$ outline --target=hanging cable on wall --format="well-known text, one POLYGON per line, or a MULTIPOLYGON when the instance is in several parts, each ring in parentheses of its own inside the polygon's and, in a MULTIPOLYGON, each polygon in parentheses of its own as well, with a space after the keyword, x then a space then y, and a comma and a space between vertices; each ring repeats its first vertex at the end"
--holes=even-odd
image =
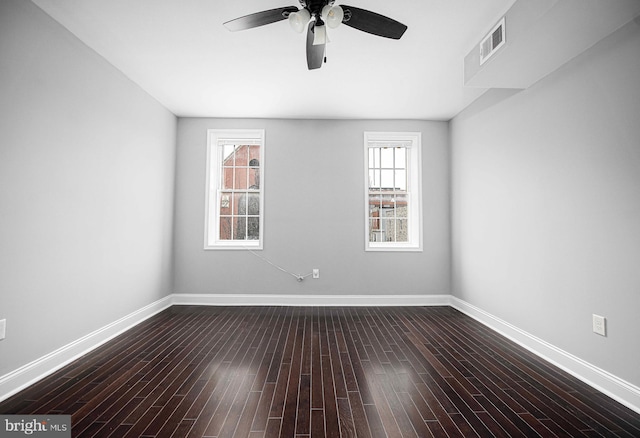
POLYGON ((294 277, 298 282, 302 282, 305 278, 312 275, 312 272, 304 275, 300 275, 289 271, 274 263, 262 256, 258 254, 250 248, 245 248, 246 250, 255 256, 260 259, 279 270, 285 273, 294 277))

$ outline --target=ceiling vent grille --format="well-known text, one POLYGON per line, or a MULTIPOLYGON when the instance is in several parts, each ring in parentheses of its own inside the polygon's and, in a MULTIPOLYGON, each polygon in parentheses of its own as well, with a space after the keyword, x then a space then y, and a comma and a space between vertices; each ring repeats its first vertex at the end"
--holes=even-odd
POLYGON ((498 23, 480 43, 480 65, 484 64, 505 42, 506 38, 505 29, 505 18, 503 17, 498 23))

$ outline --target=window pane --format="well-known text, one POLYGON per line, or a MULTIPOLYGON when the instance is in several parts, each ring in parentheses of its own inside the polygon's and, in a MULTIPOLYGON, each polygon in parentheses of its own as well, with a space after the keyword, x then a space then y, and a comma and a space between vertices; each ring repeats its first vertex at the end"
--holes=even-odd
POLYGON ((248 239, 251 240, 255 240, 259 239, 259 217, 250 217, 246 220, 248 220, 248 239))
POLYGON ((384 169, 380 171, 381 173, 381 178, 380 187, 383 189, 390 189, 394 188, 394 171, 389 169, 384 169))
POLYGON ((395 206, 395 195, 393 194, 387 194, 383 196, 382 201, 382 205, 387 209, 393 209, 395 206))
POLYGON ((258 146, 250 146, 249 159, 249 166, 254 167, 258 167, 260 164, 259 159, 260 161, 260 147, 258 146))
POLYGON ((370 148, 370 154, 371 152, 373 156, 373 160, 374 161, 370 162, 369 167, 374 168, 380 168, 380 148, 370 148))
POLYGON ((387 211, 386 216, 390 218, 395 218, 397 214, 396 212, 395 199, 393 199, 387 209, 387 211))
POLYGON ((382 208, 382 198, 380 195, 376 194, 370 194, 369 197, 369 203, 370 211, 377 210, 381 208, 382 208))
POLYGON ((233 214, 244 215, 247 213, 247 197, 246 193, 234 193, 233 197, 234 201, 234 207, 233 214))
POLYGON ((394 148, 385 147, 383 148, 379 148, 380 152, 381 166, 379 167, 386 168, 393 168, 394 166, 394 148))
POLYGON ((395 220, 391 217, 392 212, 387 210, 384 215, 385 219, 383 221, 382 226, 385 232, 384 237, 384 241, 391 242, 395 242, 395 220))
POLYGON ((230 217, 220 217, 220 228, 219 233, 220 231, 219 238, 221 240, 231 240, 232 238, 232 218, 230 217))
POLYGON ((242 216, 234 217, 234 240, 245 240, 246 238, 247 232, 246 228, 247 224, 246 217, 242 216))
POLYGON ((396 170, 395 173, 395 181, 394 188, 398 190, 406 191, 407 187, 406 170, 396 170))
POLYGON ((396 195, 396 211, 395 216, 401 218, 407 218, 408 205, 407 200, 407 196, 405 195, 396 195))
POLYGON ((222 189, 233 189, 234 172, 234 168, 232 167, 224 167, 222 170, 222 189))
POLYGON ((369 186, 370 188, 374 188, 378 189, 381 187, 380 184, 380 170, 369 170, 369 181, 370 179, 369 186))
POLYGON ((234 157, 235 145, 224 145, 223 148, 223 166, 234 166, 234 157))
POLYGON ((395 220, 395 231, 396 235, 395 237, 397 242, 407 242, 408 240, 408 236, 407 219, 397 219, 399 220, 395 220))
POLYGON ((370 216, 369 218, 370 222, 370 226, 372 230, 376 230, 380 229, 380 225, 379 210, 377 209, 373 209, 375 210, 370 211, 370 216))
POLYGON ((406 148, 404 147, 397 147, 399 148, 395 148, 395 167, 399 169, 406 169, 406 148))
POLYGON ((240 190, 248 188, 247 183, 247 177, 248 173, 246 168, 235 168, 234 177, 234 183, 233 188, 236 190, 240 190))
POLYGON ((248 164, 248 146, 237 146, 235 154, 235 166, 239 167, 240 166, 247 166, 248 164))
POLYGON ((253 167, 248 169, 248 175, 247 188, 254 190, 260 188, 260 169, 258 168, 253 168, 253 167))
POLYGON ((220 195, 220 215, 231 215, 233 211, 233 197, 231 192, 222 192, 220 195))
POLYGON ((383 233, 380 227, 380 220, 377 218, 371 218, 369 221, 369 242, 380 242, 384 241, 383 238, 383 233))
POLYGON ((260 195, 257 193, 249 193, 248 196, 248 203, 247 214, 250 215, 259 215, 260 201, 260 195))

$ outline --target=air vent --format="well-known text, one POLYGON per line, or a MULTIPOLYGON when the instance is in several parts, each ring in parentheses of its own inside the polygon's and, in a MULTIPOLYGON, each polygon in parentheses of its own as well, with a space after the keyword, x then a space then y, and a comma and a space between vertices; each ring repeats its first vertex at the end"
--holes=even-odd
POLYGON ((489 59, 505 42, 505 18, 503 17, 500 21, 489 33, 482 41, 480 44, 480 66, 489 59))

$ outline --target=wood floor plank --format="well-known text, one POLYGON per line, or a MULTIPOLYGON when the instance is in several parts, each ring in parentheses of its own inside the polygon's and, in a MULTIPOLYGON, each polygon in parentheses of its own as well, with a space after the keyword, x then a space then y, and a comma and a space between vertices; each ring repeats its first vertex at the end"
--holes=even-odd
POLYGON ((232 381, 224 395, 221 402, 213 415, 204 435, 205 436, 217 437, 222 435, 227 436, 232 436, 238 424, 238 422, 247 403, 250 394, 251 376, 245 373, 238 373, 233 376, 232 381))
POLYGON ((375 373, 371 366, 365 366, 365 373, 369 372, 368 384, 375 402, 374 405, 381 422, 384 430, 387 436, 402 436, 401 432, 395 417, 394 413, 385 396, 384 391, 379 382, 378 379, 379 374, 375 373))
POLYGON ((368 438, 372 437, 370 424, 367 419, 365 407, 359 394, 356 390, 348 393, 349 401, 351 409, 352 419, 354 424, 356 435, 360 438, 368 438))
POLYGON ((325 332, 321 335, 321 351, 323 350, 322 345, 325 345, 327 354, 321 355, 322 385, 324 409, 325 433, 327 437, 340 437, 339 420, 337 406, 337 400, 335 394, 334 376, 332 371, 331 358, 329 354, 326 326, 325 324, 325 332))
POLYGON ((348 398, 337 398, 337 404, 339 427, 339 436, 347 438, 355 438, 357 435, 353 418, 351 406, 348 398))
POLYGON ((172 306, 1 403, 0 414, 71 414, 74 437, 199 437, 294 437, 298 438, 327 437, 543 437, 640 436, 640 415, 541 359, 474 320, 449 307, 230 307, 172 306))
POLYGON ((325 428, 324 413, 322 409, 313 409, 311 413, 311 437, 325 437, 325 428))
POLYGON ((301 374, 299 384, 297 405, 295 417, 295 435, 310 435, 311 419, 311 374, 301 374))
POLYGON ((251 430, 253 432, 265 432, 269 418, 269 413, 271 404, 275 390, 276 384, 274 383, 266 383, 261 393, 260 400, 252 423, 251 430))
POLYGON ((312 394, 311 403, 312 409, 324 409, 324 392, 319 389, 322 388, 322 370, 321 361, 320 338, 320 326, 319 309, 315 309, 314 320, 312 323, 311 350, 311 380, 312 394))
POLYGON ((293 339, 293 348, 291 358, 290 369, 285 396, 284 405, 282 416, 283 420, 281 430, 281 437, 293 437, 296 433, 296 416, 298 409, 298 403, 300 391, 300 386, 302 362, 302 350, 304 335, 303 320, 294 326, 292 331, 293 339))
POLYGON ((252 420, 253 420, 261 395, 259 392, 250 392, 247 398, 247 400, 240 417, 235 425, 235 429, 231 429, 234 423, 230 422, 226 429, 223 428, 219 436, 222 437, 229 437, 240 436, 245 437, 249 435, 251 431, 252 420))

